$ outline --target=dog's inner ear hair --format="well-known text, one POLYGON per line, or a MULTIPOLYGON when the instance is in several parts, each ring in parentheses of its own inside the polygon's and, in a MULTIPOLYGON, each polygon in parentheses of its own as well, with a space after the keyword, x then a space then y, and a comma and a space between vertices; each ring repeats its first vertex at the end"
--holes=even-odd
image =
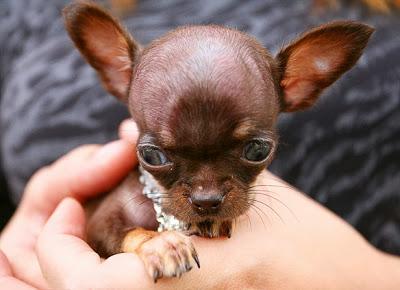
POLYGON ((95 68, 99 75, 105 88, 112 94, 122 101, 126 101, 130 82, 132 75, 132 66, 140 51, 140 47, 118 21, 116 20, 101 7, 91 2, 76 2, 64 8, 63 13, 67 30, 74 43, 81 53, 91 66, 95 68))
POLYGON ((359 23, 348 21, 338 21, 318 27, 308 32, 280 51, 277 56, 277 60, 281 70, 281 76, 280 83, 282 95, 282 106, 281 110, 287 112, 301 110, 312 106, 321 92, 335 81, 355 64, 361 55, 370 37, 374 30, 369 26, 359 23))

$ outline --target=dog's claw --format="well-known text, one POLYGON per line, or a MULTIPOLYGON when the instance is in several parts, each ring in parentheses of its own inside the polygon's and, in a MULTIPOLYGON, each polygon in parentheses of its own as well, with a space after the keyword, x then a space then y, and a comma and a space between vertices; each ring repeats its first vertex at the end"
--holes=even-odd
POLYGON ((200 268, 200 262, 196 251, 194 250, 196 249, 193 249, 192 254, 192 256, 197 265, 198 268, 200 268))
POLYGON ((157 269, 156 268, 153 272, 153 279, 154 283, 157 283, 157 281, 159 277, 159 270, 157 269))

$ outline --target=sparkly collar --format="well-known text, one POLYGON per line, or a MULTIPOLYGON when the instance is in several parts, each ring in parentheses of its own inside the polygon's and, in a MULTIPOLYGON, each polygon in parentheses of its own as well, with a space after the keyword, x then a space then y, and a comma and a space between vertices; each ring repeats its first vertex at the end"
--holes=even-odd
POLYGON ((162 211, 162 197, 163 193, 154 178, 150 173, 146 171, 140 166, 139 169, 140 175, 139 180, 142 185, 143 183, 143 193, 145 196, 153 201, 153 205, 156 213, 156 218, 159 224, 158 230, 159 232, 169 230, 174 230, 183 231, 187 229, 187 227, 185 223, 177 219, 173 216, 169 215, 162 211))

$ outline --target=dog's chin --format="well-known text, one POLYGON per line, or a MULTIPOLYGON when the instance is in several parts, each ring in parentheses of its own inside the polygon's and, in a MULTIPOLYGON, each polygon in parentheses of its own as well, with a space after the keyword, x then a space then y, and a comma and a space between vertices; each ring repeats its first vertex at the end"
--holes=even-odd
POLYGON ((196 235, 203 237, 213 238, 222 237, 226 237, 230 238, 232 231, 232 220, 228 220, 208 219, 199 222, 193 223, 189 225, 189 232, 196 235))
POLYGON ((168 214, 172 215, 179 220, 185 223, 188 227, 188 233, 204 237, 212 238, 223 237, 230 237, 232 232, 232 221, 240 215, 232 215, 233 212, 228 209, 230 208, 223 208, 218 212, 214 213, 200 214, 192 209, 190 206, 186 208, 182 207, 178 210, 175 208, 163 208, 164 212, 168 214))
POLYGON ((227 220, 231 220, 235 219, 235 217, 227 214, 227 211, 223 211, 212 213, 199 213, 195 211, 190 208, 185 210, 184 208, 180 211, 173 209, 164 208, 163 210, 167 213, 188 224, 199 223, 207 221, 211 221, 215 222, 227 220))
POLYGON ((200 214, 196 212, 191 212, 191 213, 183 215, 179 214, 174 215, 176 218, 186 223, 187 224, 192 224, 204 222, 208 221, 209 222, 216 222, 224 219, 217 213, 211 214, 200 214))

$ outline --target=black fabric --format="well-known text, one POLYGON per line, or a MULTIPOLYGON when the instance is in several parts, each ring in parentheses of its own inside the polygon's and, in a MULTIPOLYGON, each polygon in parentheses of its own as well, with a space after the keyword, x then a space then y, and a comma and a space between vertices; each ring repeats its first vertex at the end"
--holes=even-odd
MULTIPOLYGON (((398 14, 386 15, 372 15, 360 5, 348 6, 318 15, 311 13, 312 1, 255 0, 251 1, 229 0, 186 1, 182 0, 139 0, 136 12, 123 21, 138 40, 145 44, 176 26, 187 24, 214 23, 232 26, 254 35, 275 54, 284 42, 287 42, 305 29, 330 20, 340 18, 360 20, 372 24, 377 30, 365 53, 355 68, 325 93, 316 107, 306 112, 281 115, 279 122, 281 143, 277 157, 271 167, 272 171, 299 188, 349 221, 372 243, 389 252, 400 254, 400 56, 400 18, 398 14)), ((86 143, 103 143, 116 137, 116 129, 120 121, 128 116, 124 107, 104 92, 91 68, 84 63, 66 35, 60 16, 60 10, 67 1, 55 0, 2 0, 0 4, 0 48, 1 103, 0 107, 1 149, 4 170, 15 202, 19 201, 24 185, 36 169, 51 162, 74 147, 86 143)))
POLYGON ((0 231, 6 224, 15 209, 15 205, 12 203, 7 184, 5 178, 3 170, 2 171, 0 167, 0 231))

